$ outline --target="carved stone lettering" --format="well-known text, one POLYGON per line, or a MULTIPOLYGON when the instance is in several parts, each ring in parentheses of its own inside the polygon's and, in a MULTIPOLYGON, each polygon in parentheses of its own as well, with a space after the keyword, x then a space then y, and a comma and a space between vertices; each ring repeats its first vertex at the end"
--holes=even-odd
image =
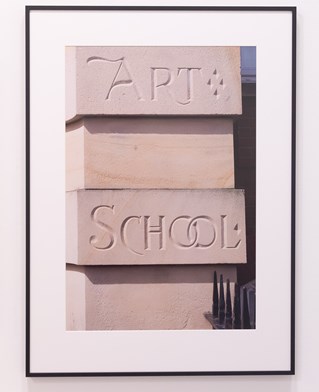
POLYGON ((242 190, 228 190, 91 190, 67 192, 67 234, 74 241, 67 241, 67 263, 90 265, 99 264, 151 264, 246 263, 244 194, 242 190))
POLYGON ((237 115, 241 113, 240 47, 69 47, 66 51, 66 62, 67 74, 71 75, 66 81, 66 120, 70 122, 80 116, 103 115, 132 115, 136 114, 189 115, 237 115))
POLYGON ((115 243, 115 239, 114 234, 112 229, 109 225, 105 223, 99 218, 98 217, 100 211, 105 209, 109 209, 110 210, 114 213, 114 205, 110 206, 104 205, 100 205, 98 206, 93 208, 92 212, 91 210, 91 215, 92 221, 96 223, 96 225, 100 227, 103 231, 108 233, 109 237, 109 239, 105 239, 105 233, 103 233, 102 239, 98 239, 98 237, 94 235, 89 238, 89 241, 93 248, 99 250, 104 250, 111 249, 115 243), (103 242, 106 241, 106 243, 102 244, 101 243, 103 242))
POLYGON ((114 63, 118 66, 114 75, 110 75, 111 84, 107 92, 105 100, 111 100, 111 95, 112 89, 116 88, 131 87, 135 90, 136 96, 139 101, 143 99, 135 82, 132 78, 127 65, 124 57, 115 60, 111 60, 101 57, 94 56, 87 59, 87 63, 89 64, 100 61, 107 63, 114 63))
POLYGON ((165 67, 155 68, 151 67, 151 100, 154 101, 158 101, 158 89, 166 87, 166 90, 169 95, 173 98, 171 91, 168 86, 172 83, 172 73, 170 69, 165 67))
POLYGON ((194 80, 193 71, 198 70, 196 71, 201 71, 201 68, 188 68, 180 67, 177 72, 177 76, 181 76, 185 74, 186 75, 185 92, 185 96, 184 100, 177 100, 178 103, 182 105, 187 105, 191 103, 193 101, 194 97, 194 85, 195 81, 194 80))

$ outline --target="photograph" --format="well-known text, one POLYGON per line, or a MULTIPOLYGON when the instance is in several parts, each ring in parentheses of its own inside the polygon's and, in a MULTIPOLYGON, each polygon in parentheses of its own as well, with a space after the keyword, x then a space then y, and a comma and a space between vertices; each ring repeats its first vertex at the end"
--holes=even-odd
POLYGON ((27 6, 26 11, 26 214, 26 375, 31 376, 74 376, 289 374, 294 371, 294 208, 295 123, 294 112, 295 88, 295 7, 146 7, 27 6))
POLYGON ((66 124, 65 132, 66 166, 66 330, 116 330, 255 329, 256 283, 255 273, 256 157, 256 47, 203 46, 109 47, 76 46, 65 48, 66 124))

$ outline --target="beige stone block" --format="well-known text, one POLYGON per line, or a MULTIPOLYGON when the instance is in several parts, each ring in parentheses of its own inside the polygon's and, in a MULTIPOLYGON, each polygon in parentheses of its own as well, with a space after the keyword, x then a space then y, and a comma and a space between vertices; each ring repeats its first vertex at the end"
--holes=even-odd
POLYGON ((234 188, 234 183, 233 122, 229 119, 190 118, 170 119, 135 118, 135 119, 86 118, 68 126, 66 134, 66 190, 78 189, 119 188, 234 188))
POLYGON ((66 259, 68 263, 87 265, 166 264, 191 264, 246 263, 245 207, 244 202, 244 192, 240 190, 152 190, 87 190, 67 192, 66 197, 66 248, 66 259))
POLYGON ((85 267, 68 264, 66 266, 66 330, 86 330, 86 283, 87 277, 85 271, 85 267))
MULTIPOLYGON (((84 272, 86 277, 84 305, 85 309, 85 324, 74 324, 67 328, 71 330, 127 330, 212 329, 211 325, 204 316, 204 312, 211 312, 212 308, 213 282, 213 276, 215 269, 218 275, 223 274, 224 280, 229 279, 231 283, 231 293, 233 299, 233 290, 236 279, 236 266, 221 266, 205 265, 151 266, 68 266, 79 273, 84 272)), ((66 291, 75 298, 69 298, 69 302, 78 302, 83 301, 82 292, 73 291, 66 291)), ((77 275, 72 275, 75 279, 77 275)), ((224 288, 226 293, 226 283, 224 288)))
POLYGON ((240 53, 240 47, 184 47, 66 47, 66 120, 71 121, 79 116, 94 115, 236 115, 242 112, 241 96, 240 53))

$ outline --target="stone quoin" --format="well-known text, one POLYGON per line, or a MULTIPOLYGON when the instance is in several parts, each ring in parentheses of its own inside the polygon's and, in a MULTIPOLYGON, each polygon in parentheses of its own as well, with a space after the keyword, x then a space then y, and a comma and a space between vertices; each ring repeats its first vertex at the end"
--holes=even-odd
POLYGON ((238 115, 242 113, 241 96, 240 59, 240 47, 66 47, 66 121, 72 121, 80 116, 93 115, 208 115, 238 115))
POLYGON ((244 193, 240 190, 92 190, 67 192, 67 262, 84 265, 141 264, 195 264, 246 263, 244 200, 244 193))
POLYGON ((204 314, 211 309, 214 271, 230 281, 230 291, 233 298, 238 266, 247 267, 245 192, 241 189, 235 189, 238 172, 238 151, 235 123, 242 114, 242 89, 240 47, 155 46, 151 47, 99 46, 66 47, 66 108, 65 112, 66 180, 66 326, 68 330, 137 330, 212 329, 204 314))

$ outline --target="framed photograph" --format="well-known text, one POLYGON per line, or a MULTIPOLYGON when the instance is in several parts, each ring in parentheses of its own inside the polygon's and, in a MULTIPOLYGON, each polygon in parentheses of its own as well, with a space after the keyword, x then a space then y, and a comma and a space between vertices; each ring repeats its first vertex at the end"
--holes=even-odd
POLYGON ((295 182, 296 8, 291 7, 100 7, 26 6, 26 154, 27 178, 26 375, 30 377, 49 376, 201 375, 274 374, 294 374, 294 284, 295 182))

